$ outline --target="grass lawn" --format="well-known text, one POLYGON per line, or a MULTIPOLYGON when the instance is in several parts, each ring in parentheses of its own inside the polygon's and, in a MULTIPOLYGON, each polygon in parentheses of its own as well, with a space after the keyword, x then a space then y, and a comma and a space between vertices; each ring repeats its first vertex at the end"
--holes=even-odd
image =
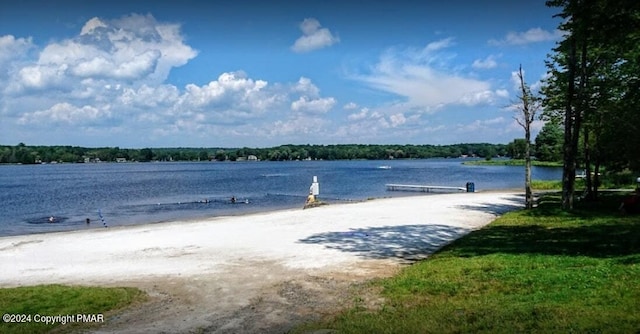
POLYGON ((75 323, 70 321, 66 324, 61 324, 59 319, 57 324, 46 324, 44 316, 70 315, 77 319, 77 314, 94 315, 101 314, 104 321, 108 321, 108 317, 118 310, 137 302, 145 300, 146 296, 142 291, 134 288, 109 288, 54 285, 40 285, 36 286, 0 289, 0 309, 5 316, 0 324, 0 333, 47 333, 51 332, 60 333, 90 328, 100 324, 100 316, 86 320, 96 320, 92 323, 83 323, 78 319, 75 323), (23 315, 22 317, 12 319, 13 323, 6 322, 6 314, 23 315))
POLYGON ((486 227, 454 242, 427 260, 419 262, 404 269, 395 277, 371 281, 369 291, 380 291, 385 303, 373 309, 363 307, 362 297, 356 296, 350 308, 321 322, 303 326, 298 330, 305 331, 322 328, 336 329, 340 333, 640 333, 640 216, 622 216, 616 211, 622 194, 606 194, 598 203, 579 203, 573 213, 561 212, 558 195, 546 195, 535 210, 508 213, 486 227))

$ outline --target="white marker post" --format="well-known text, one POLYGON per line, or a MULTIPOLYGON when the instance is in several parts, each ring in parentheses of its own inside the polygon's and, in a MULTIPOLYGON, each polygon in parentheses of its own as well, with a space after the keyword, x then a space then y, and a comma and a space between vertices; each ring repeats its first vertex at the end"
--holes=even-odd
POLYGON ((319 182, 318 184, 317 176, 313 176, 313 181, 310 187, 310 193, 315 196, 318 196, 319 194, 319 182))

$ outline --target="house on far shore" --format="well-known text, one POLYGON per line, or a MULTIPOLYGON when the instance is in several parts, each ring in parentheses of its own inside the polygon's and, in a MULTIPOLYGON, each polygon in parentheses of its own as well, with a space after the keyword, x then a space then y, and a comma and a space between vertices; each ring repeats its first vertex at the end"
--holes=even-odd
POLYGON ((85 162, 83 163, 99 163, 102 161, 98 158, 96 158, 84 157, 83 161, 85 162))
POLYGON ((247 158, 248 161, 258 161, 258 160, 257 156, 253 155, 249 155, 247 158))
POLYGON ((116 162, 121 163, 127 162, 126 158, 116 158, 116 162))

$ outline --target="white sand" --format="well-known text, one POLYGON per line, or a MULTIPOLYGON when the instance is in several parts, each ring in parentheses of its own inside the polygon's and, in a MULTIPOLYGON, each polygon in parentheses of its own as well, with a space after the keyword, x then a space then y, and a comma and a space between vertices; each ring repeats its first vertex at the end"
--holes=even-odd
POLYGON ((348 268, 349 264, 370 259, 410 260, 425 257, 440 247, 461 236, 490 222, 500 213, 520 207, 522 200, 516 193, 500 192, 483 192, 380 199, 354 204, 331 205, 305 210, 289 210, 233 217, 214 218, 202 221, 177 222, 79 231, 0 238, 0 286, 30 285, 44 283, 113 283, 158 277, 193 277, 221 272, 230 266, 250 265, 256 262, 271 262, 296 270, 312 270, 341 267, 348 268))

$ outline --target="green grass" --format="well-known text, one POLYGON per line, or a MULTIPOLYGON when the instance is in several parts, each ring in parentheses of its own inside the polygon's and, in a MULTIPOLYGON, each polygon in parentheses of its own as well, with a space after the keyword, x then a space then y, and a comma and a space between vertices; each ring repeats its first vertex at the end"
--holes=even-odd
MULTIPOLYGON (((562 181, 560 180, 531 180, 531 185, 534 190, 561 190, 562 188, 562 181)), ((580 188, 578 184, 576 184, 576 188, 580 188)))
POLYGON ((504 215, 488 226, 454 242, 430 258, 406 268, 395 277, 371 281, 371 285, 381 290, 386 303, 375 310, 368 309, 359 304, 321 322, 302 326, 301 331, 323 328, 333 328, 341 333, 640 333, 640 216, 621 216, 616 209, 622 195, 606 195, 597 203, 579 203, 576 211, 568 213, 559 210, 559 198, 552 194, 543 198, 535 210, 512 212, 504 215))
MULTIPOLYGON (((525 159, 492 159, 490 160, 478 160, 466 161, 462 163, 465 165, 472 165, 495 166, 525 166, 525 159)), ((549 167, 561 167, 563 166, 561 162, 548 162, 542 161, 532 160, 532 166, 549 167)))
POLYGON ((36 333, 65 332, 88 328, 97 324, 88 323, 46 324, 37 320, 42 316, 70 315, 83 314, 103 314, 105 322, 114 311, 116 311, 137 302, 145 300, 146 296, 142 291, 134 288, 114 288, 50 285, 41 285, 36 286, 0 289, 0 309, 3 314, 21 314, 31 317, 23 319, 29 321, 22 323, 8 323, 4 321, 0 322, 0 333, 36 333))
MULTIPOLYGON (((562 188, 562 180, 532 180, 532 188, 535 190, 556 190, 560 191, 562 188)), ((617 183, 613 182, 610 178, 604 177, 598 189, 602 190, 613 189, 625 189, 631 191, 634 189, 634 185, 628 182, 626 183, 617 183)), ((575 179, 575 188, 576 194, 583 192, 586 187, 584 179, 575 179)))

